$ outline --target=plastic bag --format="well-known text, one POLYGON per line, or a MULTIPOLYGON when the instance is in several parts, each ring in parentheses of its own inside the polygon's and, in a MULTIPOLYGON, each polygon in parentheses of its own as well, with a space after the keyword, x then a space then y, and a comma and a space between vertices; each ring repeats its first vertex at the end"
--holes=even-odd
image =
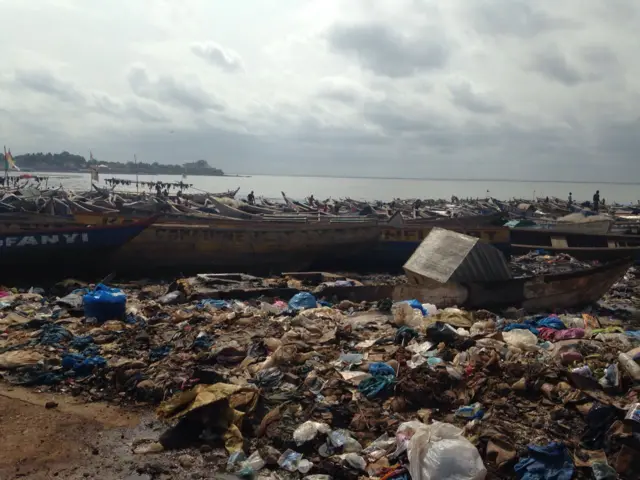
POLYGON ((83 300, 85 316, 95 318, 100 322, 104 322, 108 320, 118 320, 124 318, 126 311, 126 302, 127 298, 125 293, 121 290, 116 288, 112 288, 102 284, 98 284, 93 291, 84 295, 83 300))
POLYGON ((305 309, 316 308, 317 304, 316 298, 311 294, 307 292, 299 292, 291 298, 288 305, 291 309, 296 311, 305 309))
POLYGON ((391 309, 394 316, 394 321, 397 327, 405 325, 409 327, 416 328, 422 326, 425 320, 420 310, 414 309, 406 302, 400 302, 393 305, 391 309))
POLYGON ((503 332, 502 336, 504 340, 509 346, 526 350, 530 350, 535 349, 537 344, 538 340, 537 336, 528 330, 517 329, 507 332, 503 332))
POLYGON ((409 469, 412 480, 484 480, 487 472, 479 453, 475 446, 462 436, 462 430, 453 425, 435 421, 430 425, 423 424, 416 430, 409 443, 408 447, 409 469))
POLYGON ((327 424, 319 422, 307 421, 297 427, 293 434, 293 438, 297 445, 301 445, 307 442, 312 440, 320 433, 326 434, 330 432, 330 428, 327 424))
POLYGON ((426 334, 427 339, 435 343, 441 343, 450 344, 456 341, 459 337, 459 335, 454 328, 447 324, 437 321, 427 327, 426 334))

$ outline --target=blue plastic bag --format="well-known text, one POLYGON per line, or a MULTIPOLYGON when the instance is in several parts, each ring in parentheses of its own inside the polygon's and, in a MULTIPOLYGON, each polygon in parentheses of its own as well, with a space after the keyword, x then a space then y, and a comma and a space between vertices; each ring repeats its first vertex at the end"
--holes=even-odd
POLYGON ((301 310, 307 309, 316 308, 317 302, 315 297, 311 293, 305 292, 299 292, 291 298, 288 304, 289 308, 296 311, 301 310))
POLYGON ((369 399, 373 398, 382 392, 395 382, 395 370, 388 364, 380 362, 370 364, 369 369, 369 373, 373 376, 360 382, 358 386, 358 390, 369 399))
POLYGON ((125 316, 126 310, 126 294, 121 290, 116 288, 112 288, 102 284, 98 284, 93 291, 86 294, 83 297, 85 317, 89 317, 96 318, 100 323, 110 320, 120 320, 125 316))
POLYGON ((521 459, 514 467, 516 475, 519 480, 570 480, 573 476, 575 467, 568 451, 562 443, 552 442, 545 446, 537 445, 528 445, 529 456, 521 459))
POLYGON ((67 353, 62 356, 62 367, 66 370, 74 370, 78 376, 86 376, 92 373, 95 368, 104 368, 107 364, 106 359, 100 356, 93 356, 85 357, 84 355, 76 353, 67 353))
POLYGON ((409 304, 412 308, 421 311, 421 312, 423 316, 427 316, 429 312, 427 312, 419 301, 415 299, 411 299, 411 300, 404 301, 409 304))

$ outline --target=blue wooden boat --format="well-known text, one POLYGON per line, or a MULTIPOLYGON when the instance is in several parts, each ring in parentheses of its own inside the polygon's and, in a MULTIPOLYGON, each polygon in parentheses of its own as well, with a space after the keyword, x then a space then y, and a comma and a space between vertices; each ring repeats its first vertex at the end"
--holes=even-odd
POLYGON ((58 276, 92 271, 107 266, 111 255, 141 233, 155 221, 156 217, 125 225, 101 226, 70 226, 62 228, 48 228, 37 230, 0 232, 0 278, 9 279, 15 276, 25 276, 38 278, 50 275, 58 276))

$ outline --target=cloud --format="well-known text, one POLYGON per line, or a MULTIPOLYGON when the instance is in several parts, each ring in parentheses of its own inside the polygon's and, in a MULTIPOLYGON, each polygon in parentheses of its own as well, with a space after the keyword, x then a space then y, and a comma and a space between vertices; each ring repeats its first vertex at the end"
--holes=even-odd
POLYGON ((189 109, 195 112, 203 112, 207 110, 223 111, 225 108, 223 104, 197 85, 190 85, 179 82, 170 76, 160 76, 155 80, 150 78, 145 68, 141 66, 136 66, 130 69, 127 79, 132 90, 138 97, 153 100, 176 107, 189 109))
POLYGON ((326 99, 341 103, 352 105, 358 105, 366 100, 374 97, 373 92, 359 83, 344 77, 324 77, 319 83, 317 91, 317 96, 326 99))
POLYGON ((124 101, 115 99, 104 93, 93 93, 93 101, 96 111, 118 118, 134 118, 143 122, 162 123, 170 120, 161 110, 158 106, 150 102, 143 104, 134 100, 124 101))
POLYGON ((38 70, 16 70, 14 80, 17 85, 36 92, 53 97, 62 102, 71 103, 80 103, 85 101, 84 97, 73 83, 60 79, 47 70, 40 69, 38 70))
POLYGON ((413 75, 419 72, 440 69, 446 65, 450 54, 449 45, 444 38, 439 36, 436 32, 429 32, 421 36, 409 36, 396 31, 389 26, 379 23, 363 23, 361 24, 337 24, 328 31, 327 38, 332 51, 355 59, 365 68, 378 75, 393 77, 404 77, 413 75))
POLYGON ((452 96, 452 102, 459 107, 463 108, 475 113, 484 114, 494 114, 502 112, 504 108, 501 104, 485 95, 475 92, 469 82, 459 82, 449 86, 449 90, 452 96))
POLYGON ((223 47, 213 42, 206 43, 194 43, 191 47, 192 53, 204 60, 208 63, 225 71, 231 73, 242 72, 244 68, 242 60, 238 54, 231 50, 223 48, 223 47))
POLYGON ((538 53, 534 58, 532 68, 540 73, 549 79, 559 82, 567 86, 574 86, 587 80, 580 72, 577 68, 570 64, 564 55, 558 49, 551 49, 544 52, 538 53))
POLYGON ((481 33, 491 35, 500 35, 527 38, 535 37, 542 34, 560 30, 578 27, 578 22, 549 14, 539 7, 539 2, 531 2, 527 0, 476 0, 470 3, 469 14, 476 29, 481 33))
POLYGON ((565 2, 510 0, 329 0, 305 2, 251 2, 251 8, 231 3, 193 0, 186 6, 166 2, 136 2, 117 0, 90 6, 78 0, 39 0, 36 6, 23 0, 0 0, 0 18, 29 18, 29 35, 21 22, 5 22, 0 32, 3 59, 0 68, 0 129, 15 152, 61 150, 85 152, 89 144, 105 159, 130 158, 131 153, 163 163, 204 159, 226 171, 241 173, 368 175, 380 176, 622 180, 639 177, 638 114, 640 107, 640 65, 634 41, 640 19, 640 5, 632 0, 588 0, 565 2))

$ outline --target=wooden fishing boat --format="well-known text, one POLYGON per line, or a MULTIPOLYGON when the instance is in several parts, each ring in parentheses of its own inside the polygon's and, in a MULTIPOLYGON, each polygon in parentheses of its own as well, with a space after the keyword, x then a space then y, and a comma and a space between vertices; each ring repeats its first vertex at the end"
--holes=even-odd
POLYGON ((440 227, 475 237, 494 246, 507 255, 510 249, 509 229, 505 227, 496 227, 488 225, 482 226, 483 219, 479 219, 476 227, 471 219, 458 223, 455 219, 437 220, 431 222, 411 223, 394 226, 389 223, 380 223, 380 238, 373 251, 363 252, 359 255, 349 260, 349 264, 344 266, 359 270, 370 271, 400 271, 402 267, 434 227, 440 227))
POLYGON ((111 254, 139 235, 155 221, 153 217, 148 219, 128 225, 102 226, 68 226, 64 228, 51 228, 40 230, 5 232, 0 234, 0 276, 29 274, 37 274, 43 276, 49 274, 58 275, 74 273, 105 264, 111 254))
POLYGON ((489 282, 451 283, 442 284, 426 280, 418 285, 413 284, 342 287, 330 286, 316 291, 317 297, 348 299, 355 302, 366 301, 375 301, 387 298, 397 301, 415 299, 423 303, 432 303, 441 308, 456 306, 475 309, 522 308, 529 312, 550 312, 590 305, 599 300, 625 273, 631 265, 632 261, 624 259, 586 270, 569 273, 546 275, 489 282))
MULTIPOLYGON (((187 215, 180 217, 162 216, 149 228, 113 256, 112 263, 119 271, 163 270, 200 271, 240 271, 248 273, 258 273, 303 270, 307 268, 339 265, 342 260, 364 250, 371 252, 379 237, 378 222, 330 220, 314 221, 309 218, 300 218, 293 221, 243 220, 223 218, 198 219, 187 215)), ((124 215, 76 214, 75 219, 78 224, 111 225, 126 225, 136 218, 124 215)))
POLYGON ((554 254, 565 253, 581 260, 591 260, 608 261, 625 258, 630 258, 640 261, 640 236, 628 235, 594 235, 559 231, 515 228, 510 231, 511 246, 509 252, 514 255, 525 254, 533 250, 543 250, 554 254))
MULTIPOLYGON (((461 307, 476 309, 524 308, 528 312, 551 312, 587 306, 596 302, 624 275, 632 262, 621 260, 615 262, 590 269, 571 273, 556 274, 487 282, 470 282, 465 284, 449 283, 442 284, 426 280, 419 284, 335 286, 336 276, 320 272, 303 272, 282 274, 283 276, 307 281, 321 284, 317 287, 308 287, 318 299, 362 301, 372 302, 389 298, 395 301, 416 299, 423 303, 432 303, 440 308, 461 307)), ((275 297, 287 299, 298 293, 300 289, 285 287, 259 287, 252 289, 218 290, 213 286, 206 286, 198 293, 202 298, 237 299, 248 299, 262 297, 275 297)))

